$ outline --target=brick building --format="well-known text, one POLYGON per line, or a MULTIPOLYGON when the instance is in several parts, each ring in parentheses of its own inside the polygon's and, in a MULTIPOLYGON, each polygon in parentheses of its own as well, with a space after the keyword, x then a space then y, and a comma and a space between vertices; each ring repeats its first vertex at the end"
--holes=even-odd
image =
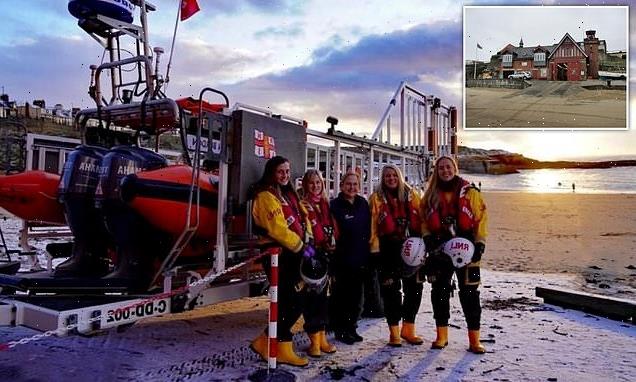
POLYGON ((491 61, 497 68, 498 78, 505 78, 516 72, 530 72, 533 79, 545 80, 576 81, 598 78, 599 64, 606 51, 606 42, 597 38, 594 30, 587 30, 585 40, 577 43, 567 32, 562 38, 559 43, 551 45, 543 45, 524 47, 523 38, 519 43, 519 47, 509 44, 492 57, 491 61))

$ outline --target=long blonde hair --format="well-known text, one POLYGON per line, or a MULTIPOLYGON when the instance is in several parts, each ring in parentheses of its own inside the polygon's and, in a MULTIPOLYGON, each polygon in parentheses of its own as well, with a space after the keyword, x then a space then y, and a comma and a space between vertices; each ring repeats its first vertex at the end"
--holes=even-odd
POLYGON ((423 200, 426 210, 435 209, 439 206, 438 186, 440 181, 439 177, 438 166, 439 162, 444 159, 449 159, 454 167, 456 177, 459 173, 459 169, 457 163, 453 157, 445 155, 442 155, 435 161, 433 171, 428 181, 426 189, 424 195, 423 200))
POLYGON ((387 193, 388 191, 384 185, 384 178, 386 173, 390 168, 396 172, 398 179, 398 184, 397 189, 398 193, 397 197, 400 202, 407 202, 411 188, 405 181, 402 173, 400 169, 396 165, 392 164, 385 164, 381 171, 379 184, 376 190, 378 194, 382 199, 387 200, 387 193))
POLYGON ((303 196, 304 200, 309 198, 309 182, 313 176, 317 176, 321 182, 322 186, 321 198, 327 200, 328 199, 325 180, 322 176, 321 172, 315 169, 308 169, 305 173, 302 179, 302 184, 303 196))

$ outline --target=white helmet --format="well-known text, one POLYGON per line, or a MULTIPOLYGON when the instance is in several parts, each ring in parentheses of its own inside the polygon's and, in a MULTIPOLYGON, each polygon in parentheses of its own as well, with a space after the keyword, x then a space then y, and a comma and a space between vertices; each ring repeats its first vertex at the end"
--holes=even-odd
POLYGON ((475 249, 474 244, 470 240, 460 237, 456 237, 449 240, 444 244, 443 248, 443 252, 451 258, 453 264, 456 268, 460 268, 465 266, 470 263, 475 249))
POLYGON ((328 281, 328 271, 327 258, 321 254, 317 254, 307 258, 303 257, 301 261, 300 270, 300 274, 308 289, 316 291, 316 293, 321 293, 328 281))
POLYGON ((403 261, 403 277, 408 277, 415 273, 424 263, 427 256, 425 243, 422 238, 416 237, 410 237, 403 244, 401 252, 401 257, 403 261))

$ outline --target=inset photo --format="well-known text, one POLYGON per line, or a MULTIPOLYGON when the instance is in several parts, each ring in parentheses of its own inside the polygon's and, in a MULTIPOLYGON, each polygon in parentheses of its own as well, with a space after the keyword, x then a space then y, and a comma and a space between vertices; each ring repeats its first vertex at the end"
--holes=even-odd
POLYGON ((628 6, 465 6, 463 14, 464 94, 464 129, 513 130, 619 130, 628 128, 629 118, 628 108, 629 92, 629 43, 628 6))

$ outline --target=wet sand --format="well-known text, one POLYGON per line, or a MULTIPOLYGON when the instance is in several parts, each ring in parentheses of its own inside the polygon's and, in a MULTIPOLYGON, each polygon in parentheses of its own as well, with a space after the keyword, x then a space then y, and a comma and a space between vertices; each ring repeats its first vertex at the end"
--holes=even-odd
POLYGON ((581 288, 594 293, 617 295, 627 298, 636 298, 636 195, 626 194, 544 194, 505 192, 485 192, 484 196, 489 212, 489 237, 483 263, 486 268, 496 270, 541 273, 571 273, 579 276, 581 288))
MULTIPOLYGON (((547 194, 512 192, 485 192, 484 196, 489 213, 489 233, 486 252, 482 261, 483 268, 498 271, 543 273, 564 273, 577 275, 580 289, 590 292, 626 298, 636 299, 636 194, 583 194, 579 193, 547 194)), ((5 236, 12 249, 17 243, 18 220, 0 221, 5 230, 5 236)), ((50 240, 35 239, 30 242, 38 251, 41 263, 45 265, 44 247, 50 240)))

